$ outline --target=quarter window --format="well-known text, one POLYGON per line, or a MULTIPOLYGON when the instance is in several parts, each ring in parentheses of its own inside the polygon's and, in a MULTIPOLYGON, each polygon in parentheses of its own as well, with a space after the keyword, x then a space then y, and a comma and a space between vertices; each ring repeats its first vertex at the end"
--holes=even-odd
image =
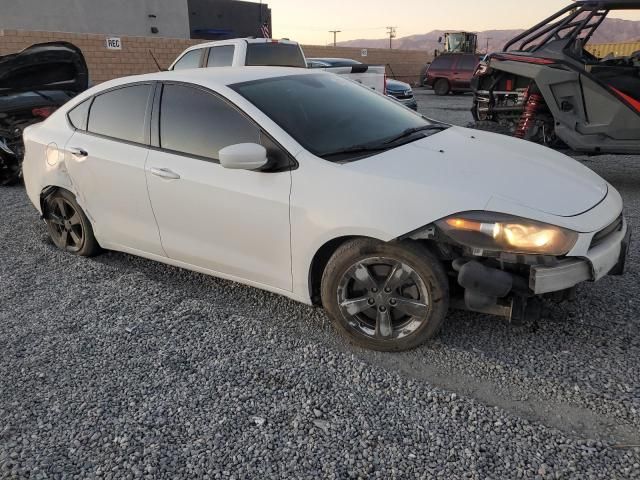
POLYGON ((88 99, 81 103, 70 111, 68 115, 69 120, 73 127, 80 130, 87 130, 87 124, 89 109, 92 99, 88 99))
POLYGON ((233 66, 233 60, 235 47, 232 45, 228 45, 226 46, 214 47, 209 50, 209 53, 207 65, 209 67, 218 67, 233 66))
POLYGON ((152 86, 148 84, 125 87, 96 96, 89 113, 88 131, 94 133, 122 140, 138 143, 145 143, 145 121, 149 97, 152 86))
POLYGON ((260 143, 260 130, 242 114, 226 102, 212 94, 199 89, 182 85, 168 85, 164 86, 162 97, 160 119, 160 138, 161 148, 194 156, 217 160, 221 149, 231 145, 243 143, 260 143))
POLYGON ((192 69, 200 67, 200 62, 202 54, 202 49, 198 49, 187 52, 176 62, 172 70, 192 69))

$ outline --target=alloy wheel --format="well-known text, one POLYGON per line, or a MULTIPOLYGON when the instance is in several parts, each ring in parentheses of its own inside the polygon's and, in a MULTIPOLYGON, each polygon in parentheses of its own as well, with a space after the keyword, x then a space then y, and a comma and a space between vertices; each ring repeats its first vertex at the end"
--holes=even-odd
POLYGON ((47 221, 51 227, 51 233, 53 241, 60 248, 75 253, 82 249, 84 242, 84 228, 80 214, 74 206, 65 197, 57 196, 51 200, 48 211, 47 221))
POLYGON ((337 294, 338 305, 342 314, 347 320, 350 328, 360 335, 379 340, 396 340, 404 338, 416 332, 429 318, 431 299, 427 285, 414 269, 405 263, 390 258, 372 257, 359 261, 346 270, 339 283, 337 294))

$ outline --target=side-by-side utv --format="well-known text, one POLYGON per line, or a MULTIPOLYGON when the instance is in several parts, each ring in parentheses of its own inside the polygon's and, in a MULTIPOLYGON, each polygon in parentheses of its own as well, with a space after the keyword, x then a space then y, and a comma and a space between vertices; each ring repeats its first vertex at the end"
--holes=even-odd
POLYGON ((472 82, 474 94, 473 112, 475 128, 503 133, 558 148, 569 148, 578 152, 593 153, 617 153, 640 154, 640 51, 626 57, 616 57, 612 54, 599 59, 583 48, 609 14, 621 10, 640 10, 640 0, 579 0, 508 42, 502 52, 489 55, 479 66, 472 82))

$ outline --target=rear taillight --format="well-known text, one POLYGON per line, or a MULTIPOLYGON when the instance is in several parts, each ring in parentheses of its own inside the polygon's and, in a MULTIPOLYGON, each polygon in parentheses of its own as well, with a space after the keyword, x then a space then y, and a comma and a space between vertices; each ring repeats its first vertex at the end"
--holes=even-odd
POLYGON ((523 55, 510 54, 506 53, 501 53, 499 54, 494 54, 490 57, 502 61, 511 61, 529 63, 541 65, 551 65, 556 63, 554 60, 545 58, 534 57, 523 55))
POLYGON ((48 118, 50 116, 55 112, 56 108, 54 107, 39 107, 41 108, 36 108, 32 109, 32 115, 36 117, 44 118, 48 118))

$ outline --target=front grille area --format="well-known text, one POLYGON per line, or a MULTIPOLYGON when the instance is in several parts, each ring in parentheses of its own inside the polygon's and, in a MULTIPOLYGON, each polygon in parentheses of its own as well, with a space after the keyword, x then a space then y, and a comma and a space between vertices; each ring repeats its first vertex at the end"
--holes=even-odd
POLYGON ((612 224, 607 227, 596 234, 593 238, 591 243, 590 248, 596 247, 606 241, 609 236, 623 229, 623 215, 621 214, 612 224))
POLYGON ((400 91, 389 91, 388 93, 398 99, 409 99, 413 98, 413 92, 411 91, 402 92, 400 91))

